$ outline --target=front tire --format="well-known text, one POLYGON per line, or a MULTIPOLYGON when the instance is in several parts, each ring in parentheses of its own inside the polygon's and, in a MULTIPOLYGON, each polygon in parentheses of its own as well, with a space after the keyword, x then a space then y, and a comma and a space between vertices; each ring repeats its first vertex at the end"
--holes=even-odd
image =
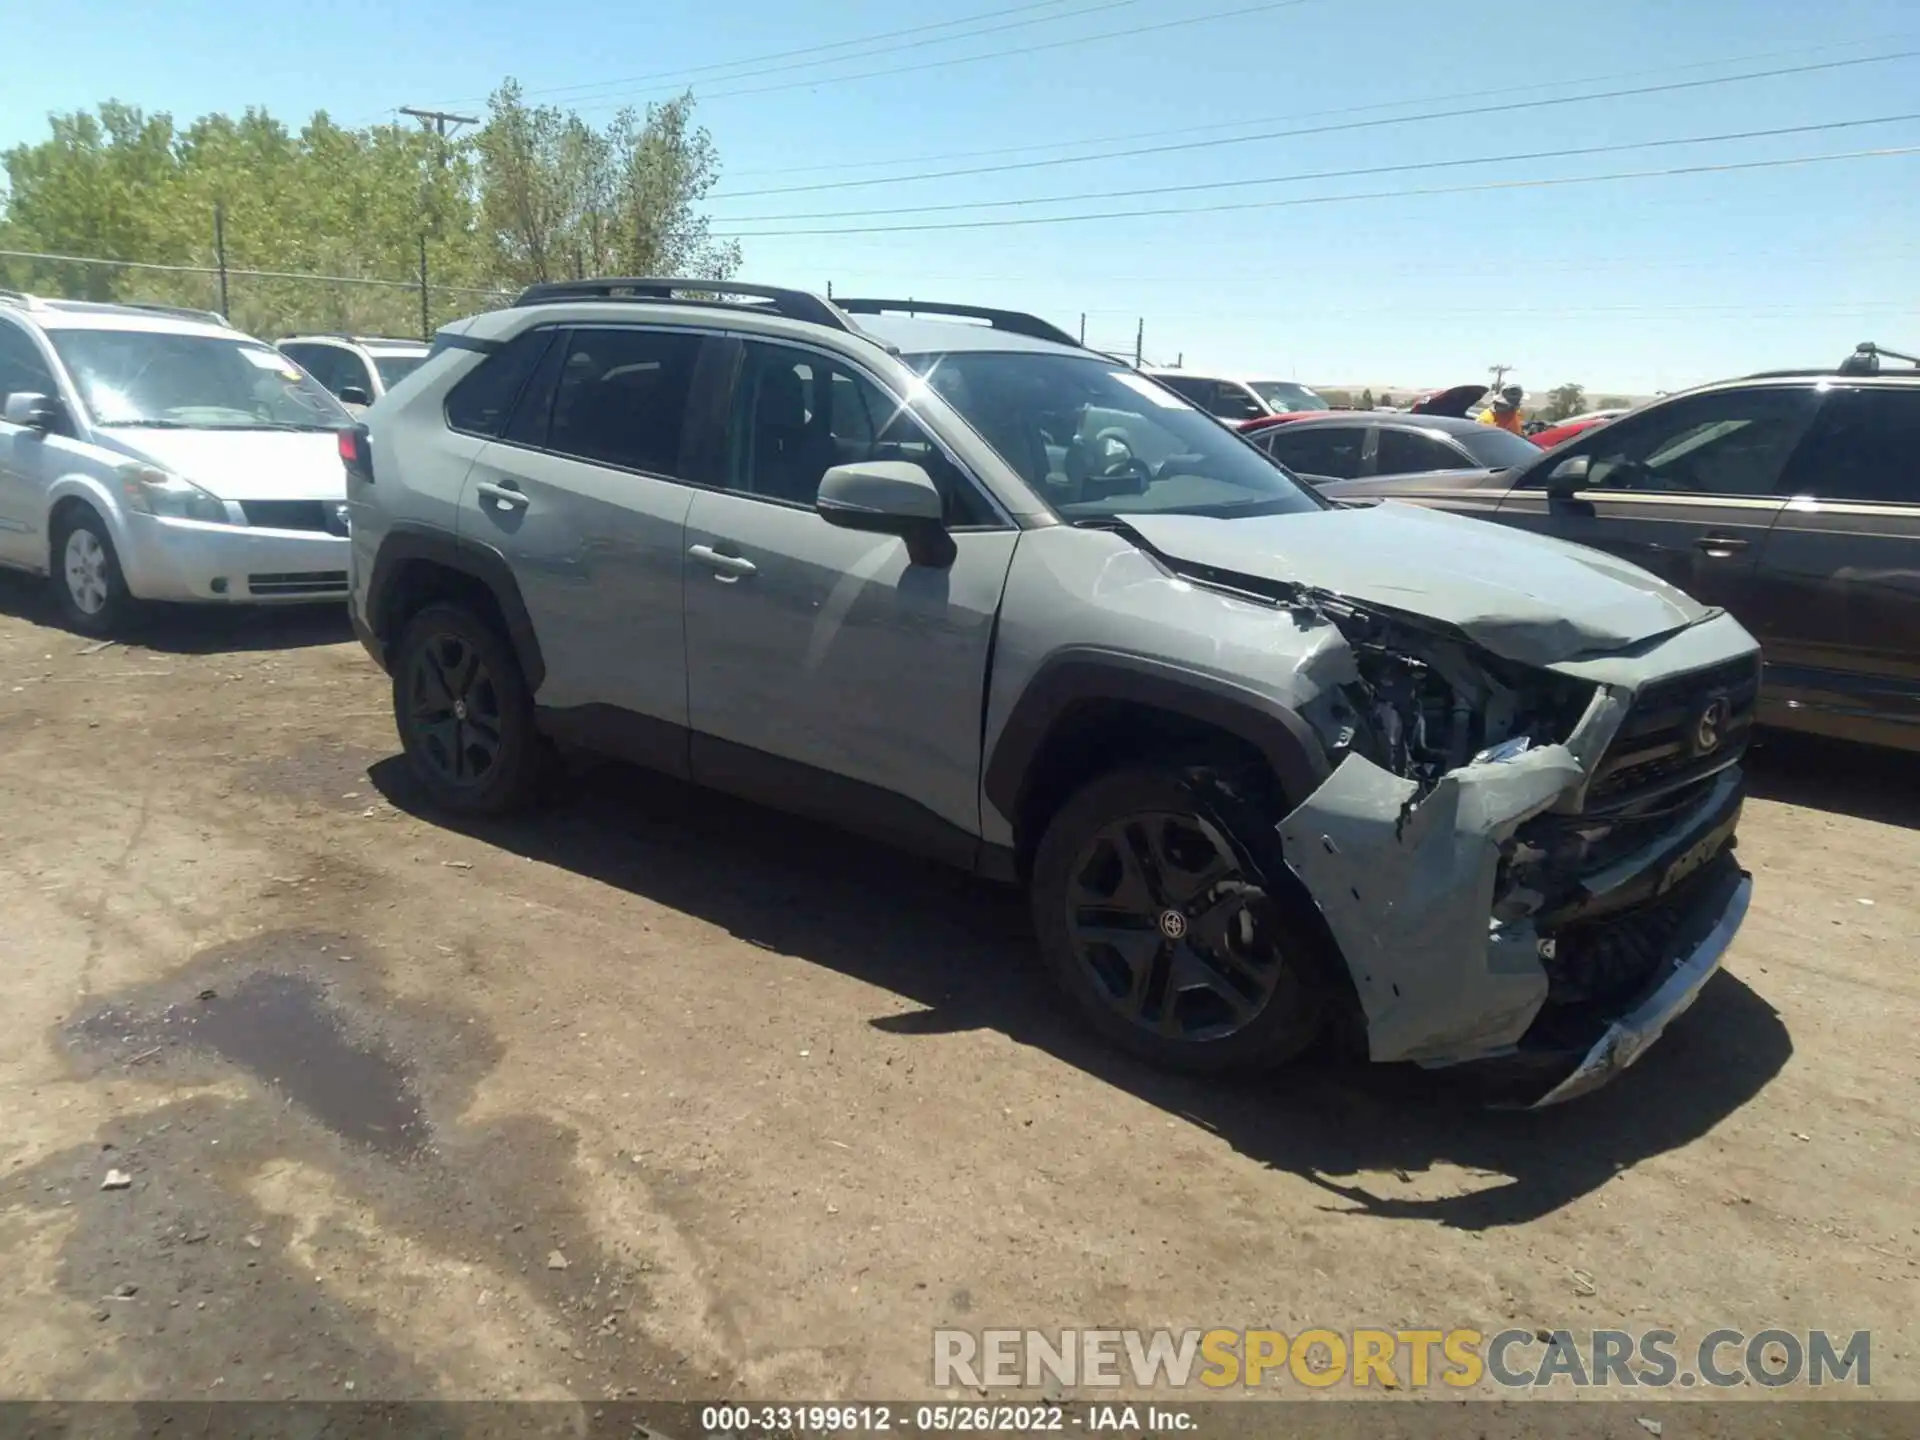
POLYGON ((1255 785, 1203 767, 1120 770, 1092 781, 1066 803, 1050 823, 1035 855, 1031 892, 1035 926, 1046 965, 1083 1018, 1108 1041, 1159 1068, 1198 1073, 1272 1069, 1296 1057, 1318 1036, 1328 1009, 1314 932, 1298 907, 1307 901, 1282 860, 1272 818, 1254 801, 1255 785))
POLYGON ((536 795, 543 746, 535 726, 531 696, 513 650, 490 622, 462 606, 443 602, 426 606, 407 623, 398 646, 392 671, 396 725, 413 775, 432 802, 448 810, 475 815, 502 815, 529 807, 536 795))
POLYGON ((50 577, 65 624, 87 635, 106 635, 118 631, 129 619, 134 606, 106 523, 90 505, 71 505, 58 515, 51 534, 50 577))

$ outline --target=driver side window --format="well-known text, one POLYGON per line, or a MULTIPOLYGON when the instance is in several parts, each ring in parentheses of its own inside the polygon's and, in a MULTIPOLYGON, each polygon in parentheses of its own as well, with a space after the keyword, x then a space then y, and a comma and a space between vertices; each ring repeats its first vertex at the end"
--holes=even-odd
POLYGON ((10 393, 38 393, 57 400, 60 393, 52 374, 30 337, 23 331, 8 323, 0 323, 0 400, 10 393))
POLYGON ((1599 430, 1586 448, 1590 466, 1585 489, 1660 493, 1771 496, 1787 461, 1814 414, 1818 397, 1807 387, 1716 392, 1679 400, 1599 430))

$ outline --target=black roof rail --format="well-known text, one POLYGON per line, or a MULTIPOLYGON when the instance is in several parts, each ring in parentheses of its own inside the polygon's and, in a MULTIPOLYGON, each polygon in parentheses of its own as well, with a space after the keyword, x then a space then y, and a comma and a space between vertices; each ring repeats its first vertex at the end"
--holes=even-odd
POLYGON ((894 299, 859 298, 844 299, 836 297, 833 303, 846 313, 876 315, 886 313, 967 318, 986 321, 991 328, 1080 349, 1086 348, 1073 336, 1037 316, 1021 312, 960 304, 894 299))
POLYGON ((713 296, 740 296, 770 303, 763 307, 782 317, 846 331, 854 328, 835 305, 812 292, 726 280, 667 277, 613 277, 540 283, 525 288, 512 302, 515 307, 595 299, 740 308, 726 301, 692 297, 713 296))

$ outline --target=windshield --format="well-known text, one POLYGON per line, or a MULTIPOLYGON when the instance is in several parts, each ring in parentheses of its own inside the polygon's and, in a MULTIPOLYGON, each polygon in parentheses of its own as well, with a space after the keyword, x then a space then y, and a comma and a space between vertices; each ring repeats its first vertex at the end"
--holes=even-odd
POLYGON ((1490 469, 1503 469, 1530 463, 1541 455, 1541 449, 1530 440, 1495 426, 1481 425, 1472 430, 1454 433, 1451 437, 1466 449, 1475 460, 1490 469))
POLYGON ((1255 380, 1248 382, 1250 388, 1276 413, 1286 413, 1327 410, 1331 408, 1324 398, 1306 386, 1292 382, 1255 380))
POLYGON ((1064 520, 1096 522, 1131 513, 1180 513, 1219 516, 1286 513, 1319 510, 1326 505, 1277 464, 1185 400, 1146 377, 1102 359, 1055 353, 962 352, 906 357, 935 391, 958 411, 1064 520))
POLYGON ((383 387, 390 389, 425 362, 426 354, 374 354, 373 359, 383 387))
POLYGON ((275 429, 332 430, 350 427, 354 422, 330 394, 279 352, 257 342, 236 338, 152 331, 65 329, 52 331, 51 340, 95 422, 101 425, 209 429, 275 429))

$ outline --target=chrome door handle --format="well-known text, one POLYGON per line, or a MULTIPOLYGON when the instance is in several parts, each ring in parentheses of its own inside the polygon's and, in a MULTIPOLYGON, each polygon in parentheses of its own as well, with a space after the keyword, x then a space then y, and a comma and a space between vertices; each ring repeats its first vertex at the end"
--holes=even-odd
POLYGON ((690 547, 687 553, 690 557, 721 573, 723 578, 755 575, 757 568, 753 562, 743 557, 724 554, 704 544, 697 544, 690 547))
POLYGON ((1696 547, 1716 557, 1723 557, 1747 548, 1748 542, 1743 539, 1709 534, 1698 538, 1695 542, 1696 547))
POLYGON ((529 497, 515 486, 490 482, 480 482, 475 487, 478 494, 503 509, 521 510, 526 508, 529 503, 529 497))

